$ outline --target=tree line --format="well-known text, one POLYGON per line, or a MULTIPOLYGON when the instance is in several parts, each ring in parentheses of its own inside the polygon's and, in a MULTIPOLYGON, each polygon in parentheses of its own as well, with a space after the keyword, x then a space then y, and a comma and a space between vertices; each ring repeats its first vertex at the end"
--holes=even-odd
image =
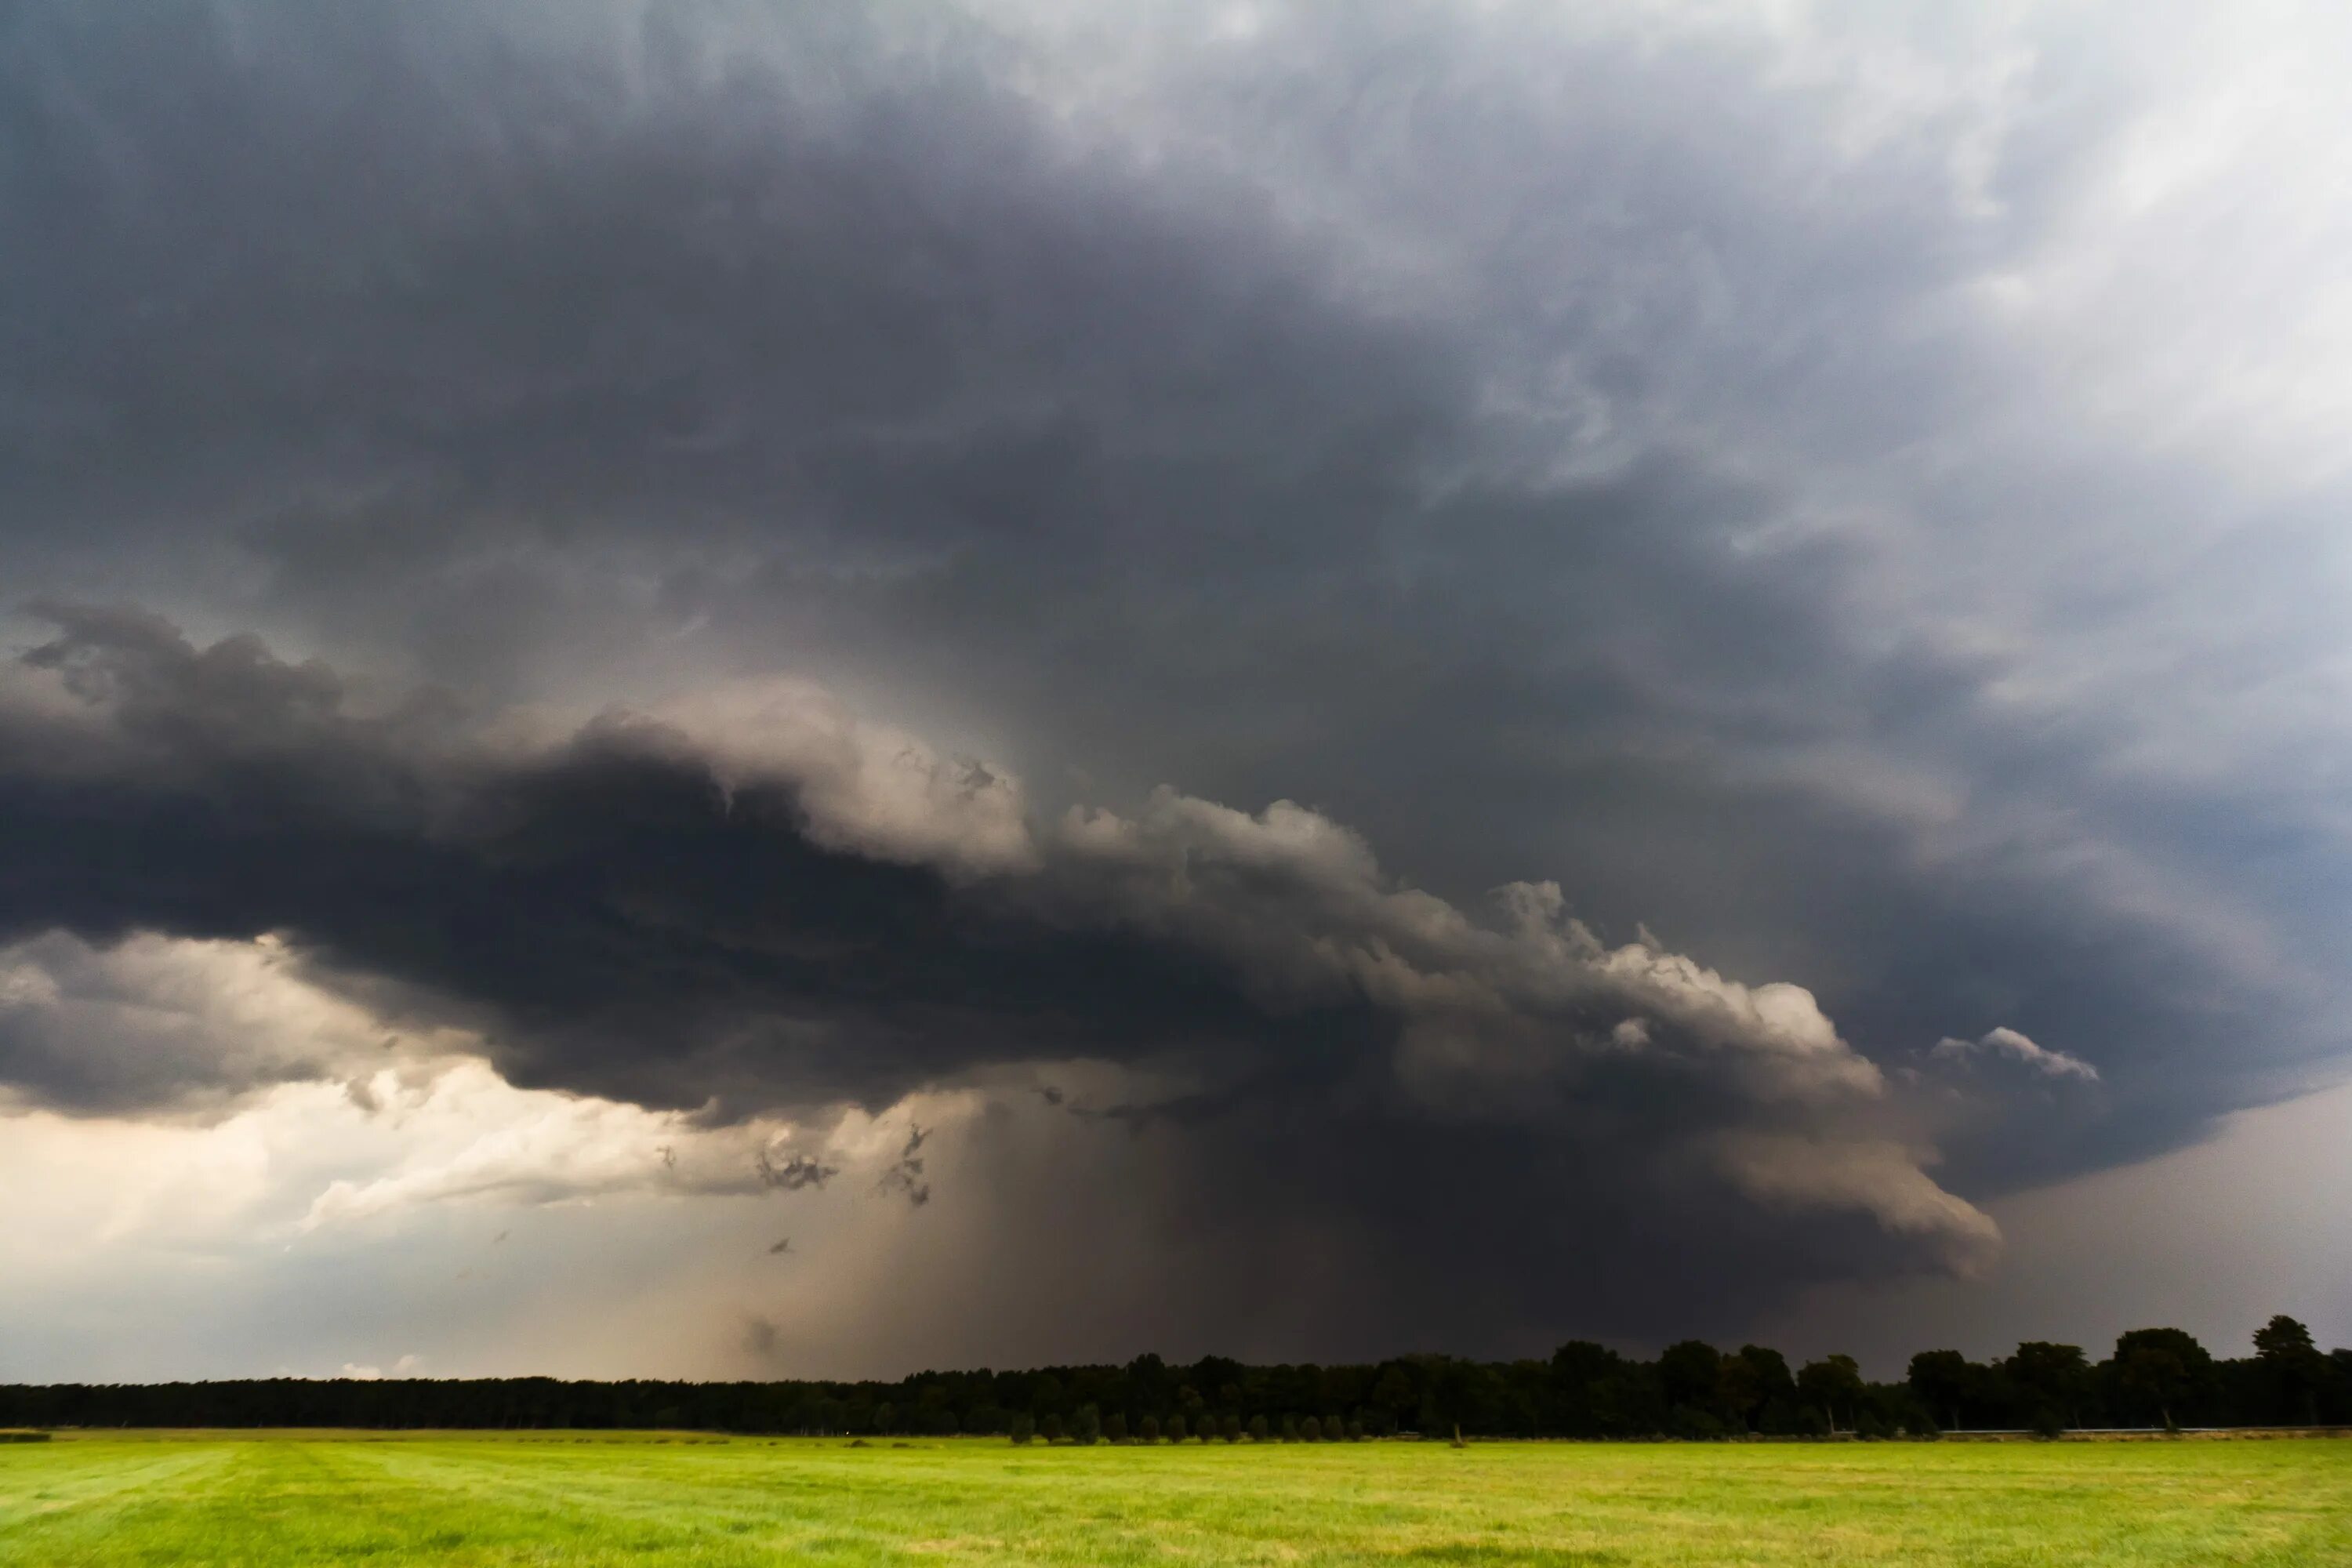
POLYGON ((1440 1355, 1408 1355, 1369 1365, 1253 1365, 1213 1356, 1178 1365, 1149 1353, 1124 1364, 920 1373, 894 1382, 580 1382, 551 1379, 246 1380, 156 1384, 0 1385, 0 1427, 136 1426, 453 1428, 677 1428, 741 1433, 888 1436, 996 1435, 1024 1441, 1349 1440, 1404 1435, 1534 1437, 1932 1436, 1947 1429, 2021 1429, 2053 1435, 2074 1427, 2352 1425, 2352 1349, 2320 1352, 2305 1326, 2282 1315, 2254 1333, 2252 1355, 2221 1360, 2179 1329, 2134 1330, 2095 1363, 2077 1346, 2032 1341, 2000 1360, 1973 1363, 1954 1350, 1921 1352, 1900 1382, 1870 1382, 1849 1356, 1832 1355, 1793 1367, 1780 1352, 1750 1344, 1728 1352, 1694 1339, 1644 1362, 1588 1342, 1570 1342, 1546 1360, 1486 1363, 1440 1355))

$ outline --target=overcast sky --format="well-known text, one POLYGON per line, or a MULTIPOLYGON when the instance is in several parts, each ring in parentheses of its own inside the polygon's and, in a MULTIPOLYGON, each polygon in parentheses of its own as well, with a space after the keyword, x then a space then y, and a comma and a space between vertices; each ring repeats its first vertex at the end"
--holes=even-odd
POLYGON ((2231 1352, 2273 1310, 2352 1340, 2344 1162, 2352 959, 2352 17, 2320 5, 1077 5, 1058 1, 27 4, 0 11, 0 1377, 36 1380, 304 1373, 794 1375, 1212 1352, 1297 1361, 1760 1335, 1895 1370, 1928 1338, 1979 1353, 2177 1321, 2231 1352))

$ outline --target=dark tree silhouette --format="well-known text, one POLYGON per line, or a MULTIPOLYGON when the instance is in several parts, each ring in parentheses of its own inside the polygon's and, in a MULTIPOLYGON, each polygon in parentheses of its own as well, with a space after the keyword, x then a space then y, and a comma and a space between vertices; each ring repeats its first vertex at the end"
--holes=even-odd
POLYGON ((988 1434, 1061 1438, 1086 1410, 1118 1412, 1134 1430, 1143 1411, 1160 1417, 1164 1435, 1240 1440, 1244 1411, 1295 1422, 1312 1410, 1320 1438, 1406 1433, 1443 1441, 1458 1426, 1466 1436, 1654 1437, 1826 1432, 1830 1423, 1864 1434, 1932 1436, 1938 1417, 1969 1426, 2102 1426, 2179 1421, 2221 1426, 2352 1420, 2352 1350, 2322 1354, 2302 1324, 2281 1317, 2263 1326, 2247 1358, 2218 1363, 2179 1330, 2136 1330, 2095 1368, 2072 1346, 2031 1341, 1990 1366, 1942 1351, 1917 1356, 1904 1384, 1871 1384, 1843 1357, 1814 1363, 1793 1380, 1778 1354, 1755 1345, 1714 1357, 1715 1381, 1706 1382, 1707 1347, 1689 1341, 1655 1363, 1631 1359, 1588 1342, 1565 1344, 1549 1360, 1491 1364, 1436 1355, 1410 1355, 1374 1364, 1259 1366, 1213 1357, 1174 1369, 1150 1356, 1118 1364, 924 1373, 893 1382, 564 1383, 544 1378, 374 1381, 279 1379, 150 1385, 0 1385, 0 1429, 93 1426, 644 1427, 834 1436, 988 1434))
POLYGON ((2080 1346, 2043 1342, 2024 1342, 2000 1364, 2016 1401, 2024 1412, 2026 1423, 2039 1432, 2054 1424, 2060 1428, 2083 1426, 2082 1414, 2093 1384, 2093 1372, 2080 1346))
POLYGON ((2119 1337, 2112 1362, 2114 1381, 2121 1396, 2141 1415, 2154 1414, 2167 1430, 2178 1427, 2177 1413, 2195 1414, 2195 1407, 2211 1387, 2213 1369, 2211 1356, 2191 1335, 2179 1329, 2158 1328, 2132 1331, 2119 1337))
POLYGON ((1671 1344, 1661 1355, 1656 1367, 1669 1406, 1718 1419, 1723 1406, 1724 1357, 1716 1348, 1701 1341, 1692 1340, 1671 1344))
POLYGON ((1856 1429, 1859 1405, 1865 1389, 1857 1362, 1847 1355, 1834 1354, 1806 1364, 1797 1375, 1798 1394, 1805 1403, 1822 1410, 1834 1432, 1842 1417, 1848 1430, 1856 1429))
POLYGON ((2306 1326, 2284 1314, 2274 1316, 2253 1335, 2257 1361, 2275 1417, 2293 1424, 2312 1425, 2317 1423, 2319 1400, 2329 1381, 2330 1366, 2316 1348, 2306 1326))
POLYGON ((1919 1352, 1912 1357, 1906 1377, 1909 1387, 1932 1412, 1947 1420, 1950 1428, 1963 1426, 1962 1412, 1976 1382, 1975 1370, 1958 1351, 1937 1350, 1919 1352))

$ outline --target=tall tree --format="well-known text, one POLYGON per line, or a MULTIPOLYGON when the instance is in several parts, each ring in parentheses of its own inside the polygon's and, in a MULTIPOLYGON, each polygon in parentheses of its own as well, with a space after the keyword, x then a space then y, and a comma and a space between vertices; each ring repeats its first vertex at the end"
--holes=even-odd
POLYGON ((1701 1341, 1690 1340, 1669 1345, 1659 1357, 1657 1368, 1670 1408, 1719 1418, 1723 1405, 1723 1354, 1713 1346, 1701 1341))
POLYGON ((1917 1352, 1910 1360, 1906 1381, 1926 1406, 1954 1428, 1961 1427, 1963 1408, 1972 1390, 1975 1370, 1959 1351, 1938 1350, 1917 1352))
POLYGON ((1748 1343, 1723 1359, 1722 1387, 1727 1416, 1737 1426, 1750 1429, 1761 1429, 1767 1410, 1792 1406, 1795 1391, 1794 1377, 1782 1353, 1775 1350, 1748 1343))
POLYGON ((2274 1316, 2253 1335, 2257 1361, 2267 1383, 2273 1417, 2307 1426, 2317 1424, 2319 1395, 2328 1379, 2329 1364, 2317 1349, 2306 1326, 2284 1314, 2274 1316))
POLYGON ((2055 1416, 2062 1426, 2082 1426, 2082 1409, 2091 1389, 2092 1371, 2081 1347, 2045 1342, 2024 1342, 2001 1365, 2022 1405, 2028 1425, 2040 1429, 2051 1425, 2047 1417, 2055 1416))
POLYGON ((1806 1364, 1796 1376, 1799 1397, 1821 1409, 1829 1419, 1832 1431, 1838 1429, 1839 1416, 1843 1415, 1848 1430, 1854 1426, 1865 1385, 1857 1363, 1852 1357, 1836 1353, 1806 1364))
POLYGON ((2178 1426, 2177 1414, 2191 1413, 2210 1390, 2214 1372, 2211 1355, 2188 1332, 2172 1327, 2130 1331, 2119 1337, 2109 1367, 2118 1394, 2133 1412, 2142 1418, 2153 1414, 2168 1430, 2178 1426))

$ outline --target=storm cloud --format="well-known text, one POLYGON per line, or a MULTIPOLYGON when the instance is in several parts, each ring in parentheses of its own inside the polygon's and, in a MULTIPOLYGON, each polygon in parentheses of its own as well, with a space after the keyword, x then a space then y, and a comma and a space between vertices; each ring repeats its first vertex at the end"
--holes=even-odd
MULTIPOLYGON (((1439 1338, 1476 1350, 1674 1322, 1729 1333, 1824 1281, 1987 1265, 1992 1198, 2193 1143, 2229 1114, 2341 1079, 2344 950, 2339 573, 2341 240, 2290 174, 2352 133, 2272 36, 2180 16, 2128 29, 2037 13, 1899 19, 1734 7, 1146 6, 417 4, 368 16, 221 0, 116 13, 34 3, 0 22, 0 570, 17 594, 0 699, 0 1078, 24 1104, 89 1118, 209 1118, 277 1086, 479 1057, 508 1082, 737 1130, 967 1092, 992 1108, 920 1139, 898 1121, 843 1184, 1019 1259, 1045 1300, 1117 1300, 1139 1333, 1312 1355, 1439 1338), (258 964, 317 987, 317 1017, 243 1027, 207 1000, 258 964), (1087 1287, 1054 1247, 1148 1215, 1170 1258, 1087 1287), (1283 1279, 1299 1342, 1167 1275, 1283 1279), (2249 118, 2231 84, 2259 68, 2278 110, 2249 118)), ((820 1197, 848 1155, 726 1144, 743 1170, 667 1185, 633 1152, 601 1188, 820 1197)), ((521 1172, 496 1192, 589 1191, 521 1172)))
MULTIPOLYGON (((1383 873, 1363 840, 1322 815, 1283 801, 1253 814, 1162 789, 1132 816, 1084 807, 1032 826, 1010 775, 864 734, 803 689, 728 730, 724 763, 681 727, 616 712, 540 744, 418 698, 362 716, 327 666, 289 666, 247 637, 199 648, 150 615, 51 607, 63 634, 27 651, 6 686, 0 935, 48 931, 103 944, 142 931, 207 941, 268 941, 324 984, 417 1027, 465 1030, 509 1082, 692 1112, 706 1123, 850 1104, 880 1110, 913 1091, 1070 1058, 1144 1068, 1188 1097, 1225 1090, 1224 1140, 1315 1117, 1341 1184, 1295 1186, 1299 1200, 1360 1207, 1353 1184, 1400 1140, 1438 1148, 1481 1126, 1525 1144, 1566 1138, 1633 1209, 1661 1173, 1795 1215, 1856 1215, 1958 1265, 1998 1238, 1990 1221, 1924 1174, 1933 1129, 1796 984, 1738 983, 1649 939, 1612 948, 1567 914, 1556 884, 1508 884, 1484 921, 1383 873)), ((94 1081, 70 1051, 11 1054, 19 1090, 86 1110, 110 1087, 119 1110, 168 1109, 190 1071, 94 1081)), ((925 1129, 914 1126, 875 1186, 921 1208, 931 1197, 925 1129)), ((1421 1166, 1414 1182, 1466 1206, 1504 1175, 1487 1160, 1421 1166)), ((795 1190, 832 1173, 807 1154, 778 1163, 761 1153, 760 1182, 795 1190)), ((1360 1224, 1407 1214, 1383 1197, 1360 1224)), ((1262 1150, 1234 1163, 1264 1175, 1262 1150)))

